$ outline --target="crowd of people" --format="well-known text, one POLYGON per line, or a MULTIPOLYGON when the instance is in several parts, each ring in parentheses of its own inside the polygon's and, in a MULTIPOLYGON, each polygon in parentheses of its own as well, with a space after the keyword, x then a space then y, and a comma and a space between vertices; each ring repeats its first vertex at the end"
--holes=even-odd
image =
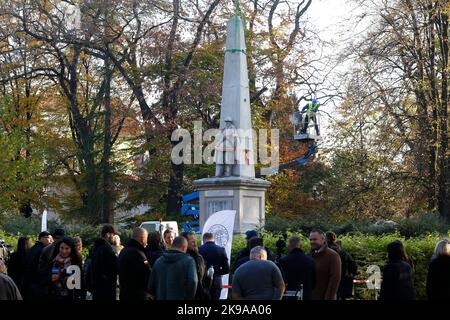
MULTIPOLYGON (((113 225, 104 225, 98 238, 93 245, 84 261, 82 257, 83 239, 68 237, 63 229, 57 229, 52 233, 45 231, 40 233, 35 244, 31 248, 28 236, 19 238, 16 251, 10 257, 6 263, 0 259, 0 300, 137 300, 219 300, 223 289, 222 276, 232 273, 231 298, 237 300, 278 300, 282 299, 325 300, 347 299, 353 296, 353 281, 357 273, 357 264, 350 254, 345 251, 334 233, 314 230, 309 234, 310 252, 304 252, 301 238, 293 235, 287 242, 287 256, 275 255, 264 244, 264 240, 253 230, 246 232, 247 246, 239 252, 231 267, 225 249, 215 243, 213 234, 205 233, 202 238, 203 245, 197 246, 196 234, 184 232, 178 237, 170 228, 162 234, 139 228, 134 229, 130 240, 122 247, 118 233, 113 225), (76 266, 80 272, 80 287, 68 286, 68 278, 73 275, 71 266, 76 266)), ((387 246, 388 261, 383 269, 380 300, 414 300, 414 265, 408 257, 403 243, 397 240, 387 246)), ((444 239, 437 243, 433 257, 430 262, 427 280, 427 294, 429 299, 450 299, 450 242, 444 239)))

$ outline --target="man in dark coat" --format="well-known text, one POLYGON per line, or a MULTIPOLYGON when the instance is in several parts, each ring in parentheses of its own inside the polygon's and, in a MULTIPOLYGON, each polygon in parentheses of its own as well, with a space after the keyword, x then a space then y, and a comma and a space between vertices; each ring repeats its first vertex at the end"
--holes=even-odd
POLYGON ((287 290, 292 291, 300 290, 301 286, 303 289, 303 300, 312 300, 312 292, 315 284, 316 274, 315 263, 313 259, 304 253, 301 247, 301 238, 294 236, 289 239, 288 250, 289 254, 278 261, 287 287, 287 290))
POLYGON ((195 300, 210 300, 210 290, 212 283, 212 279, 208 277, 206 268, 206 264, 204 258, 199 254, 199 250, 196 244, 196 239, 194 233, 187 232, 183 232, 181 235, 188 241, 188 247, 186 253, 194 259, 196 266, 198 280, 197 289, 195 296, 195 300))
POLYGON ((91 281, 93 300, 108 300, 106 301, 116 300, 116 292, 118 268, 118 259, 113 249, 112 245, 116 231, 112 225, 108 224, 103 226, 101 233, 101 237, 95 241, 91 254, 90 270, 88 272, 87 276, 89 276, 91 281))
POLYGON ((120 300, 149 300, 150 296, 147 290, 151 269, 145 253, 145 248, 147 244, 148 232, 142 228, 137 228, 133 230, 132 239, 130 239, 121 252, 119 256, 119 272, 120 294, 120 300))
MULTIPOLYGON (((250 250, 257 246, 263 246, 267 253, 267 260, 274 262, 275 262, 276 258, 276 256, 266 247, 264 247, 264 242, 262 238, 257 237, 252 237, 249 241, 248 240, 247 249, 250 250)), ((250 259, 249 255, 247 255, 237 259, 233 266, 231 270, 234 273, 240 266, 249 261, 250 261, 250 259)))
POLYGON ((54 242, 48 246, 45 247, 42 251, 39 260, 39 264, 38 271, 40 280, 42 287, 42 294, 41 299, 46 299, 49 295, 49 290, 47 280, 52 276, 49 272, 52 268, 52 263, 51 258, 53 254, 54 248, 56 247, 56 243, 61 239, 65 237, 65 230, 57 228, 59 229, 55 229, 52 235, 54 242))
POLYGON ((38 240, 30 249, 27 254, 25 258, 24 290, 23 295, 24 299, 29 300, 38 299, 41 297, 43 290, 39 274, 39 262, 41 254, 44 248, 50 245, 54 241, 50 233, 46 231, 42 231, 38 236, 38 240))
POLYGON ((174 238, 171 249, 167 251, 155 262, 149 285, 149 290, 156 300, 194 300, 197 288, 198 280, 196 267, 194 259, 186 253, 188 246, 187 240, 184 237, 181 236, 174 238))
POLYGON ((337 298, 340 300, 344 300, 353 296, 353 281, 357 273, 357 265, 355 261, 351 255, 343 249, 341 243, 334 232, 328 231, 326 234, 326 239, 328 247, 332 249, 338 253, 340 257, 341 261, 341 279, 337 294, 337 298))
POLYGON ((229 269, 228 257, 227 256, 224 248, 215 244, 214 237, 212 233, 205 233, 203 236, 203 245, 199 247, 199 252, 204 259, 206 263, 206 267, 207 271, 212 265, 214 269, 214 274, 213 283, 211 289, 211 298, 214 300, 219 300, 222 287, 222 276, 228 274, 230 270, 229 269))
POLYGON ((255 230, 249 230, 245 232, 247 244, 247 246, 239 251, 237 255, 236 260, 237 261, 245 257, 249 257, 250 251, 253 248, 249 248, 249 241, 253 238, 259 237, 258 236, 258 232, 255 230))
POLYGON ((12 279, 7 275, 6 274, 6 268, 2 260, 0 260, 0 301, 3 300, 22 300, 22 297, 20 293, 18 288, 12 279))

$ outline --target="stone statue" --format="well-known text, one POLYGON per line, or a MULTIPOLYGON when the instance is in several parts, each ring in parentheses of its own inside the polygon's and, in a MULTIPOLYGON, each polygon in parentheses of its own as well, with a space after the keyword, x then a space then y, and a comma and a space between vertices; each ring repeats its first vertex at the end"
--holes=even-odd
POLYGON ((237 162, 238 158, 236 153, 239 142, 239 136, 235 126, 233 124, 233 120, 229 117, 224 118, 225 126, 220 132, 218 136, 218 141, 217 145, 215 149, 216 171, 216 177, 228 177, 233 175, 233 169, 237 162))

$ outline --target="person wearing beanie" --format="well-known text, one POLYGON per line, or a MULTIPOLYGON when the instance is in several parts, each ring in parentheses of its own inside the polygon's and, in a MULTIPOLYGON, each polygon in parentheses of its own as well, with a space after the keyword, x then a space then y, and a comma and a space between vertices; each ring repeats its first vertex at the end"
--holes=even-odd
POLYGON ((52 235, 54 242, 43 249, 40 256, 39 261, 39 265, 38 269, 39 277, 43 286, 43 290, 42 294, 41 299, 47 298, 49 294, 47 286, 44 284, 47 277, 47 270, 51 269, 51 258, 55 249, 57 241, 65 237, 66 234, 64 229, 58 228, 53 231, 52 235))
POLYGON ((94 245, 90 253, 88 260, 90 259, 90 265, 86 267, 86 281, 89 290, 92 290, 92 294, 93 300, 100 300, 107 301, 116 300, 116 293, 118 270, 118 257, 115 252, 112 245, 114 241, 114 238, 118 233, 112 225, 106 223, 101 230, 101 237, 95 241, 94 245))

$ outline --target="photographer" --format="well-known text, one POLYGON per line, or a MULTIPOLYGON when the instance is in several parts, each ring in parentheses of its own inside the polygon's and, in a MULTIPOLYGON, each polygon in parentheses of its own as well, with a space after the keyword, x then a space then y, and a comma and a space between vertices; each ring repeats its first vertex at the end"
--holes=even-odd
POLYGON ((13 252, 12 247, 11 245, 4 243, 6 242, 2 239, 0 239, 0 261, 4 261, 3 262, 5 266, 8 264, 11 253, 13 252))

